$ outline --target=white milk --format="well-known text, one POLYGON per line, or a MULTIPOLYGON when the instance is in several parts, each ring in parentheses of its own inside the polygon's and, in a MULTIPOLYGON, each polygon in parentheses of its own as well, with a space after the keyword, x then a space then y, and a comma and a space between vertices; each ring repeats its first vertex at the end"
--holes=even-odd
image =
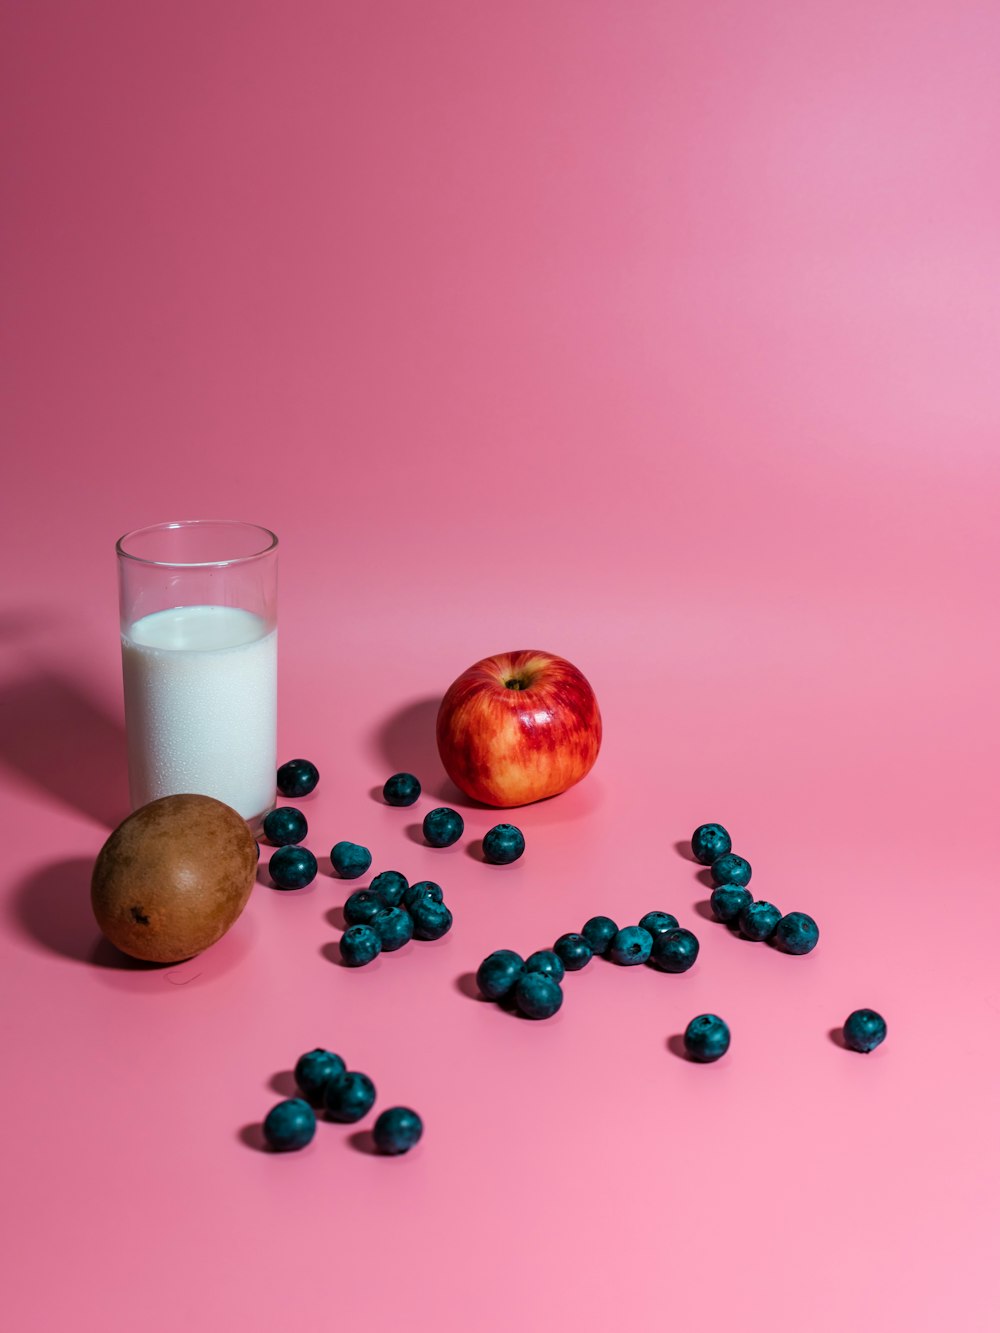
POLYGON ((143 617, 122 634, 124 690, 129 759, 130 794, 133 808, 169 794, 195 793, 213 796, 234 808, 251 822, 274 806, 276 777, 277 633, 255 614, 238 608, 206 605, 168 609, 143 617))

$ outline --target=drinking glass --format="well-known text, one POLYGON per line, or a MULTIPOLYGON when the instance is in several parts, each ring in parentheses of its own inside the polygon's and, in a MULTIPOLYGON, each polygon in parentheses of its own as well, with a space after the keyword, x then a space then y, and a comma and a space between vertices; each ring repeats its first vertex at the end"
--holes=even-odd
POLYGON ((169 794, 196 793, 215 797, 237 810, 255 831, 275 803, 277 691, 277 537, 256 524, 225 520, 188 520, 151 525, 125 534, 116 544, 130 797, 133 809, 169 794))

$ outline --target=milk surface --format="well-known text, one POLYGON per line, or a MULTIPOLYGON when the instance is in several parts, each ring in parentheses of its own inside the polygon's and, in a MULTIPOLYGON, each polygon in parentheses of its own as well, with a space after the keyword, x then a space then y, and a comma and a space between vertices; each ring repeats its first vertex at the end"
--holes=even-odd
POLYGON ((209 795, 227 803, 252 823, 274 806, 276 773, 277 634, 259 616, 239 608, 207 605, 167 609, 139 619, 122 634, 123 670, 131 802, 134 808, 160 797, 183 792, 209 795))

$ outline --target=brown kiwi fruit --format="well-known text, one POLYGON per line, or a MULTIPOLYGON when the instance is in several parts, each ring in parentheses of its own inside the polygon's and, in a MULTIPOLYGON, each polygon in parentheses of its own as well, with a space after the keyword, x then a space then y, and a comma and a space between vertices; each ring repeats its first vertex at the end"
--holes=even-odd
POLYGON ((97 922, 105 936, 124 953, 139 959, 163 963, 185 960, 209 947, 225 934, 242 912, 255 882, 259 850, 247 824, 236 811, 214 798, 192 794, 178 794, 155 800, 132 813, 109 837, 95 861, 91 889, 92 905, 97 922))

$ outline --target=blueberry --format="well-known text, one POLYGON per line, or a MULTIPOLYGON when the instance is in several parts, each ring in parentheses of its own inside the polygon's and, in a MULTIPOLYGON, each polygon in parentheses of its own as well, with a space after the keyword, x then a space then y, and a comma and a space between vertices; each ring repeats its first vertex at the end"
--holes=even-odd
POLYGON ((525 968, 527 972, 537 973, 548 976, 558 983, 562 981, 565 974, 565 968, 561 958, 554 950, 544 949, 532 953, 525 962, 525 968))
POLYGON ((639 927, 645 930, 654 938, 678 927, 678 920, 673 914, 661 911, 651 911, 640 920, 639 927))
POLYGON ((425 896, 410 909, 413 923, 413 933, 418 940, 431 941, 441 938, 450 931, 453 923, 453 917, 449 908, 442 902, 438 902, 429 896, 425 896))
POLYGON ((377 931, 370 924, 356 924, 351 926, 344 932, 339 945, 342 959, 347 966, 358 967, 366 965, 374 960, 382 952, 382 941, 377 931))
POLYGON ((655 937, 646 929, 639 926, 628 926, 619 930, 608 947, 607 956, 615 963, 624 966, 630 966, 644 963, 649 958, 655 937))
POLYGON ((371 925, 380 912, 384 909, 384 901, 377 895, 370 890, 362 889, 354 892, 347 899, 343 908, 344 918, 348 925, 371 925))
POLYGON ((420 881, 410 885, 403 893, 403 905, 412 911, 416 903, 427 897, 438 903, 443 903, 443 892, 440 885, 432 881, 420 881))
POLYGON ((525 849, 525 841, 522 833, 516 826, 505 823, 496 825, 487 832, 483 840, 483 852, 485 860, 489 863, 499 865, 510 864, 521 857, 525 849))
POLYGON ((312 852, 300 845, 282 847, 273 853, 269 861, 268 870, 275 887, 282 890, 287 890, 303 888, 312 882, 316 876, 318 868, 316 859, 312 852))
POLYGON ((277 771, 277 788, 281 795, 292 798, 297 798, 310 794, 315 788, 319 779, 319 772, 315 765, 304 759, 294 759, 279 767, 277 771))
POLYGON ((307 835, 308 827, 305 816, 294 807, 289 806, 273 809, 263 820, 263 834, 273 846, 285 846, 302 842, 307 835))
POLYGON ((476 979, 479 990, 487 999, 496 1000, 502 998, 511 991, 526 969, 524 959, 514 951, 503 949, 493 952, 484 959, 477 970, 476 979))
POLYGON ((772 936, 781 918, 780 910, 763 900, 750 902, 741 912, 739 918, 739 928, 747 939, 756 942, 765 941, 772 936))
POLYGON ((656 938, 651 955, 653 963, 661 970, 671 973, 684 973, 692 967, 697 958, 700 946, 697 938, 690 930, 678 928, 656 938))
POLYGON ((333 1078, 345 1072, 346 1066, 340 1056, 322 1048, 317 1048, 300 1056, 295 1066, 294 1075, 296 1084, 305 1097, 311 1102, 321 1101, 326 1084, 333 1078))
POLYGON ((713 861, 731 851, 732 845, 730 836, 723 826, 715 823, 700 825, 692 836, 691 842, 693 855, 697 861, 706 866, 711 865, 713 861))
POLYGON ((333 868, 342 879, 356 879, 365 873, 370 867, 372 860, 371 852, 366 848, 348 841, 339 841, 332 849, 330 854, 333 868))
POLYGON ((618 926, 612 919, 606 916, 599 915, 591 918, 584 924, 580 933, 590 946, 593 953, 597 955, 604 955, 610 943, 618 931, 618 926))
POLYGON ((399 872, 390 870, 382 872, 374 877, 370 885, 370 891, 378 896, 386 907, 398 907, 402 902, 406 891, 409 886, 407 878, 399 872))
POLYGON ((382 908, 371 924, 381 941, 383 951, 388 952, 396 951, 412 939, 414 931, 414 922, 409 912, 399 906, 391 908, 382 908))
POLYGON ((721 1018, 712 1014, 702 1014, 691 1020, 685 1031, 683 1039, 685 1048, 690 1058, 696 1061, 706 1063, 716 1061, 725 1054, 729 1047, 731 1038, 728 1026, 721 1018))
POLYGON ((421 794, 421 785, 417 778, 411 774, 402 772, 393 775, 385 783, 383 787, 383 797, 387 804, 396 807, 408 807, 413 805, 421 794))
POLYGON ((561 1007, 563 1000, 563 993, 560 985, 551 977, 538 972, 525 972, 517 982, 514 994, 516 1004, 520 1012, 533 1019, 544 1019, 554 1016, 561 1007))
POLYGON ((864 1053, 870 1053, 886 1038, 887 1026, 883 1017, 872 1009, 860 1009, 852 1012, 844 1023, 843 1032, 844 1042, 849 1049, 864 1053))
POLYGON ((464 831, 464 821, 459 813, 451 808, 444 807, 431 810, 424 818, 422 826, 425 841, 433 847, 444 848, 452 845, 459 840, 464 831))
POLYGON ((314 1137, 316 1126, 316 1116, 308 1102, 298 1097, 281 1101, 271 1108, 263 1123, 263 1134, 266 1142, 273 1150, 282 1151, 298 1150, 306 1146, 314 1137))
POLYGON ((710 902, 713 913, 718 920, 727 924, 733 923, 739 918, 740 914, 753 900, 751 893, 744 887, 731 884, 721 884, 712 891, 710 902))
POLYGON ((423 1124, 418 1114, 410 1109, 403 1107, 393 1107, 382 1112, 375 1121, 373 1135, 376 1146, 380 1152, 389 1155, 397 1155, 407 1152, 419 1142, 423 1132, 423 1124))
POLYGON ((588 964, 592 957, 592 949, 583 936, 577 933, 568 933, 559 937, 552 948, 561 960, 566 971, 575 971, 580 970, 588 964))
POLYGON ((354 1123, 366 1115, 375 1102, 376 1092, 373 1082, 366 1074, 354 1071, 348 1071, 327 1083, 324 1099, 327 1114, 331 1119, 343 1123, 354 1123))
POLYGON ((818 942, 819 929, 814 919, 806 913, 794 911, 782 917, 778 923, 773 936, 773 942, 784 951, 790 954, 801 955, 811 952, 818 942))
POLYGON ((717 885, 728 884, 744 887, 749 883, 752 873, 752 869, 749 863, 743 858, 731 853, 727 853, 715 859, 711 864, 710 872, 713 883, 717 885))

